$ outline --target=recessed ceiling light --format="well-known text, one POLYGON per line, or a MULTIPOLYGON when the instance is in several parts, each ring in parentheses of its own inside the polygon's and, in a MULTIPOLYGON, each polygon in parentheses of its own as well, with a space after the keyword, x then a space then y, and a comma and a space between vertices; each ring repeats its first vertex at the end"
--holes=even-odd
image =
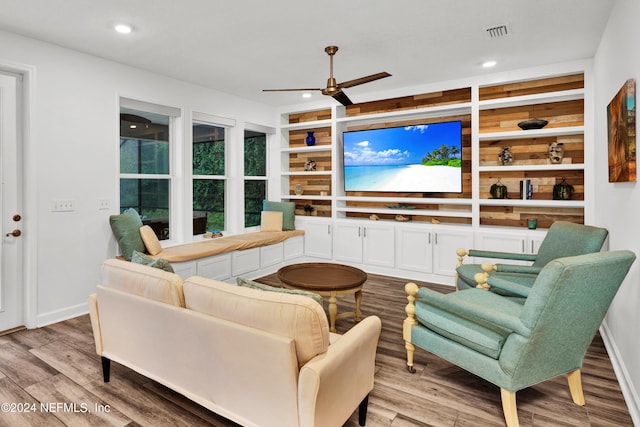
POLYGON ((311 98, 312 96, 312 94, 310 93, 303 93, 302 96, 304 98, 311 98))
POLYGON ((132 32, 132 26, 127 24, 118 24, 113 28, 119 33, 124 34, 128 34, 132 32))
POLYGON ((482 63, 482 67, 486 68, 490 68, 495 66, 498 63, 495 61, 484 61, 486 62, 482 63))

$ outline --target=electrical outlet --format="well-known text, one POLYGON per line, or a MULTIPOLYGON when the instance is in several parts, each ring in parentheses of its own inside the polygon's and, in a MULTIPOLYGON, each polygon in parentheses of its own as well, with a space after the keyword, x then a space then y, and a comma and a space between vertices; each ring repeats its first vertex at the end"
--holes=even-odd
POLYGON ((100 199, 98 202, 98 209, 101 210, 109 210, 110 208, 110 203, 109 199, 100 199))
POLYGON ((59 200, 54 200, 52 203, 52 212, 68 212, 75 211, 76 207, 76 201, 72 199, 61 199, 59 200))

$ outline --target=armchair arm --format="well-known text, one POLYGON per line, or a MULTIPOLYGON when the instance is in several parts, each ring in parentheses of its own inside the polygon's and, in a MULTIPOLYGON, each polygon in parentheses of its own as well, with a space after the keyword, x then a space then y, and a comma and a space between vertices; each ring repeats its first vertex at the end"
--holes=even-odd
POLYGON ((366 397, 373 388, 377 344, 381 330, 381 320, 376 316, 368 316, 328 347, 328 351, 311 360, 301 368, 298 381, 299 418, 301 427, 336 425, 342 425, 366 397))
POLYGON ((492 258, 503 259, 515 260, 528 261, 535 261, 537 254, 512 253, 508 252, 492 251, 471 249, 467 251, 469 256, 478 257, 492 258))
POLYGON ((489 276, 486 283, 492 287, 490 288, 495 288, 510 292, 516 295, 524 297, 528 297, 530 291, 530 287, 517 283, 494 276, 489 276))
POLYGON ((418 295, 421 301, 454 314, 476 322, 481 319, 513 331, 527 337, 530 333, 530 329, 523 324, 520 319, 520 312, 522 308, 521 304, 514 303, 497 295, 475 288, 445 295, 427 288, 419 288, 418 295))
POLYGON ((543 267, 537 266, 511 265, 512 264, 495 264, 495 271, 499 272, 516 273, 535 274, 539 274, 543 267))

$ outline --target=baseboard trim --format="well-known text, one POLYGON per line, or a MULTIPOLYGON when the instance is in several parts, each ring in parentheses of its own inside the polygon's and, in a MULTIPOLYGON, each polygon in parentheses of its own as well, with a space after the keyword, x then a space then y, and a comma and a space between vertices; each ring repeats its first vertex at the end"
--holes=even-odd
POLYGON ((52 311, 47 313, 39 314, 36 320, 37 327, 43 327, 48 325, 66 320, 83 315, 88 314, 88 303, 84 303, 73 306, 67 307, 63 309, 52 311))
POLYGON ((600 333, 617 379, 634 425, 640 426, 640 396, 635 388, 621 356, 610 331, 605 321, 601 324, 600 333))

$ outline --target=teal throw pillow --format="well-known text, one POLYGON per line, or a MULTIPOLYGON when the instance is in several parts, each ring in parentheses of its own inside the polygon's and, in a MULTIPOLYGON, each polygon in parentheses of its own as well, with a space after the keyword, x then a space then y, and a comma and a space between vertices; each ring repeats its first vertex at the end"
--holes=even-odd
POLYGON ((283 225, 282 230, 295 230, 295 202, 276 202, 264 200, 263 203, 263 211, 279 211, 283 213, 283 225))
POLYGON ((251 288, 266 291, 283 293, 300 295, 309 297, 316 301, 316 302, 322 306, 322 297, 315 293, 301 290, 297 290, 282 288, 278 288, 250 280, 239 277, 236 280, 238 286, 248 287, 251 288))
POLYGON ((143 225, 139 215, 135 209, 131 208, 119 215, 110 215, 109 221, 112 231, 118 243, 122 255, 126 260, 130 261, 134 250, 144 253, 146 248, 140 234, 140 229, 143 225))
POLYGON ((131 262, 141 264, 160 269, 166 271, 170 273, 174 273, 174 270, 169 262, 162 258, 153 258, 148 255, 142 253, 137 251, 133 251, 132 255, 131 262))

